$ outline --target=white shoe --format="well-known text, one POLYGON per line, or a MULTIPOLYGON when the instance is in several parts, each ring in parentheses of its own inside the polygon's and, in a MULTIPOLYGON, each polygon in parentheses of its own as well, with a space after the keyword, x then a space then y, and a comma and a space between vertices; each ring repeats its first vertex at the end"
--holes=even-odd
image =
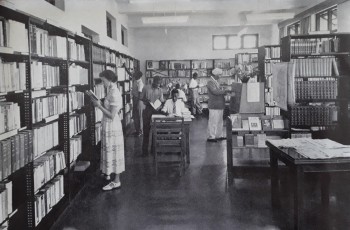
POLYGON ((115 189, 117 189, 121 188, 121 184, 119 181, 118 183, 114 182, 110 182, 110 183, 103 187, 102 190, 107 191, 115 189))

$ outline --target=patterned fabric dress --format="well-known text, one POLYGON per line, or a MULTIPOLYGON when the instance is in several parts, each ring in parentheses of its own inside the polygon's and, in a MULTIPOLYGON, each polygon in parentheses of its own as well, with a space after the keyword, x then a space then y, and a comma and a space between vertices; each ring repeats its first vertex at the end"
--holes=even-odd
MULTIPOLYGON (((124 144, 122 125, 118 114, 116 114, 113 120, 103 115, 102 122, 101 148, 101 162, 100 167, 103 174, 109 175, 112 173, 120 174, 121 172, 125 171, 124 144)), ((122 98, 119 90, 116 84, 111 83, 106 96, 104 103, 105 108, 109 110, 111 106, 117 106, 119 109, 122 108, 122 98)))

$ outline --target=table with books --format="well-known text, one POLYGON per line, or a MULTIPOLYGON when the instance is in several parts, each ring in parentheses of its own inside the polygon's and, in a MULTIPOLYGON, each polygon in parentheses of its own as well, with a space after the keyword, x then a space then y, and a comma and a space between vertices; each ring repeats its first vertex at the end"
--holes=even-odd
POLYGON ((291 186, 294 196, 294 229, 301 229, 303 226, 303 221, 304 215, 303 211, 304 195, 304 181, 305 173, 316 173, 320 175, 321 183, 321 196, 324 219, 326 220, 328 216, 329 204, 329 187, 332 173, 350 172, 350 146, 340 144, 336 142, 326 139, 296 138, 298 139, 267 140, 266 145, 270 148, 271 180, 271 202, 273 207, 276 208, 280 207, 279 192, 279 172, 278 161, 282 161, 290 170, 292 178, 293 178, 291 186))
POLYGON ((227 142, 227 163, 229 184, 233 184, 234 178, 238 178, 242 176, 245 176, 256 171, 261 175, 263 171, 269 172, 269 150, 265 143, 266 139, 280 139, 288 136, 289 132, 283 118, 279 116, 272 117, 261 114, 231 114, 227 119, 226 124, 227 142))

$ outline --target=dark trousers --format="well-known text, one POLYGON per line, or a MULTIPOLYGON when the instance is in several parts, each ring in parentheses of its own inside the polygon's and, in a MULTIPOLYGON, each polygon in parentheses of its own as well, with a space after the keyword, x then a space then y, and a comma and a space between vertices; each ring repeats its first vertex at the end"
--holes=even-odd
POLYGON ((143 111, 144 108, 140 105, 140 100, 137 98, 133 98, 133 118, 134 122, 135 130, 137 133, 142 133, 143 131, 143 119, 142 115, 143 111))
POLYGON ((143 112, 143 144, 142 148, 143 154, 147 154, 148 155, 149 137, 150 136, 151 122, 152 115, 154 114, 154 110, 151 106, 147 105, 143 112))

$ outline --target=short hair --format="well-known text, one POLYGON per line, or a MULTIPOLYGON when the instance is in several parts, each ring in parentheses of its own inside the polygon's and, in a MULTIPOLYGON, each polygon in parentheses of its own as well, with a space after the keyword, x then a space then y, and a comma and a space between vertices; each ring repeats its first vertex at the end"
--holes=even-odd
POLYGON ((137 81, 139 79, 143 76, 141 75, 143 75, 141 71, 137 70, 136 70, 133 75, 137 81))
POLYGON ((180 89, 180 84, 178 82, 175 86, 176 89, 180 89))
POLYGON ((103 77, 112 82, 116 82, 117 81, 117 77, 115 73, 113 71, 109 70, 106 70, 102 71, 99 75, 100 78, 103 77))
POLYGON ((193 77, 195 80, 198 76, 198 73, 196 72, 194 74, 193 72, 193 77))
POLYGON ((173 96, 177 93, 178 95, 179 91, 177 89, 173 89, 171 92, 171 96, 173 96))
POLYGON ((161 79, 161 77, 157 75, 156 75, 153 80, 153 84, 155 84, 160 83, 161 79))

